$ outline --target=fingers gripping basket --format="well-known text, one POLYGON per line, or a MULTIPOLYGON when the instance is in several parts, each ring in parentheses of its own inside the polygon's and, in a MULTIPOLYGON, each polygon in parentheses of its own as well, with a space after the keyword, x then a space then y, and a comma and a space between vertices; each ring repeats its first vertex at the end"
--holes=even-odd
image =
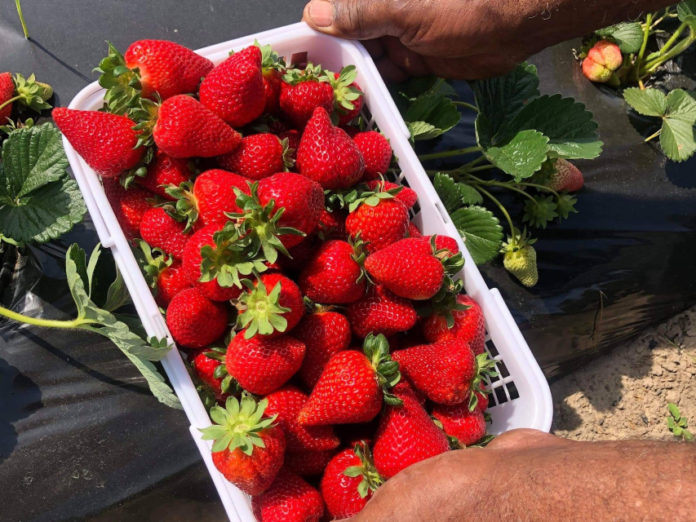
MULTIPOLYGON (((444 234, 459 238, 458 234, 408 141, 409 132, 367 52, 360 44, 319 34, 300 23, 207 47, 197 52, 217 63, 226 58, 231 49, 238 50, 252 44, 255 40, 270 45, 289 62, 312 61, 332 70, 340 70, 343 65, 354 64, 358 71, 358 81, 365 94, 365 119, 389 138, 401 170, 399 181, 418 192, 419 202, 412 210, 414 220, 425 234, 444 234)), ((486 346, 496 364, 499 376, 489 383, 492 392, 489 411, 492 418, 491 433, 500 433, 513 428, 527 427, 549 431, 552 415, 552 404, 548 385, 498 290, 488 288, 460 239, 460 244, 466 260, 461 276, 466 290, 482 307, 486 319, 487 337, 486 346)), ((171 337, 125 237, 108 202, 99 179, 64 138, 64 144, 73 171, 103 246, 110 248, 127 285, 140 318, 149 336, 171 337)), ((199 429, 210 425, 209 417, 197 393, 178 351, 172 350, 162 363, 191 423, 190 431, 209 470, 230 519, 234 521, 253 521, 249 498, 224 479, 211 462, 211 442, 202 440, 199 429)), ((102 104, 104 90, 95 82, 84 89, 71 101, 70 109, 97 110, 102 104)))

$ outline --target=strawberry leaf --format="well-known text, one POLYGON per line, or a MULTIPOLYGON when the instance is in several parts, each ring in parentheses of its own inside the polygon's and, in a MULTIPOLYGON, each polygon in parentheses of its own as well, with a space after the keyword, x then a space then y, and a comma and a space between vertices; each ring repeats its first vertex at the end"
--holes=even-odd
POLYGON ((448 212, 452 212, 462 205, 477 204, 482 202, 482 196, 475 188, 467 184, 455 182, 453 178, 448 174, 439 172, 434 175, 433 182, 434 187, 446 208, 448 212))
POLYGON ((450 130, 459 123, 461 116, 457 108, 448 97, 438 91, 429 91, 417 97, 409 106, 404 113, 404 118, 411 133, 411 140, 423 140, 432 139, 450 130))
POLYGON ((614 25, 595 31, 598 36, 611 38, 617 44, 622 52, 626 54, 635 53, 639 51, 643 40, 643 31, 640 22, 623 22, 618 24, 614 25))
POLYGON ((539 132, 531 129, 519 132, 507 143, 501 147, 489 147, 485 153, 487 158, 496 166, 508 174, 514 177, 515 181, 519 182, 526 178, 530 177, 541 168, 547 157, 547 146, 550 138, 539 132))
POLYGON ((652 88, 643 89, 635 88, 628 88, 623 91, 623 95, 626 102, 638 113, 645 116, 662 117, 665 113, 667 109, 667 102, 666 95, 658 89, 652 88))
POLYGON ((503 240, 503 230, 497 218, 488 210, 480 206, 470 206, 460 208, 451 213, 451 219, 464 240, 468 251, 476 264, 481 264, 491 260, 497 256, 503 240))

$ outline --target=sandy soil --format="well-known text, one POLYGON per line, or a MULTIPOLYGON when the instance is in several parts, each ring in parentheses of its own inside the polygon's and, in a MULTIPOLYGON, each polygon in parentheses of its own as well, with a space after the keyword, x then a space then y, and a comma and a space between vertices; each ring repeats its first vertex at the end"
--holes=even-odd
POLYGON ((674 440, 666 424, 668 402, 677 403, 683 416, 690 420, 690 431, 696 432, 696 306, 662 324, 646 331, 636 340, 621 346, 576 372, 553 383, 551 389, 554 400, 554 421, 552 429, 557 435, 579 440, 624 439, 633 438, 674 440))

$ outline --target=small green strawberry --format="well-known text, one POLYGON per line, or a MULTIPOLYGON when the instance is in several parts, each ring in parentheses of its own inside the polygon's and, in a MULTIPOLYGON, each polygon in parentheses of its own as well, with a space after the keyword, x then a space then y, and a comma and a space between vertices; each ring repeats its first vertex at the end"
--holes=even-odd
POLYGON ((512 236, 508 236, 508 241, 504 243, 501 251, 504 255, 503 261, 505 269, 515 276, 525 287, 534 287, 538 281, 538 276, 536 254, 535 249, 531 246, 536 240, 528 237, 526 231, 521 232, 514 230, 512 236))

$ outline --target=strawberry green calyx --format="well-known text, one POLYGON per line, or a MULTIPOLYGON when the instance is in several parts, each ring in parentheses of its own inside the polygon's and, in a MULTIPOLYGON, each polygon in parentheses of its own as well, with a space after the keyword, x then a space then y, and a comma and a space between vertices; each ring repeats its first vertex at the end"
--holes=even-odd
POLYGON ((292 68, 287 70, 283 77, 283 81, 291 85, 296 85, 299 83, 307 81, 321 81, 325 74, 320 65, 314 65, 309 61, 304 69, 292 68))
POLYGON ((508 241, 502 244, 501 252, 504 256, 503 263, 506 270, 516 277, 525 287, 533 287, 538 281, 538 275, 535 249, 531 246, 537 240, 528 237, 526 230, 521 233, 517 230, 513 230, 512 236, 508 236, 508 241))
POLYGON ((153 131, 157 121, 159 111, 160 103, 146 98, 139 98, 138 103, 134 105, 127 110, 127 115, 137 124, 134 128, 138 133, 138 139, 136 147, 145 146, 151 147, 154 144, 153 131))
POLYGON ((354 109, 354 102, 362 96, 362 92, 353 85, 357 76, 357 68, 353 65, 348 65, 341 70, 337 77, 332 72, 325 71, 321 79, 331 85, 334 91, 334 107, 340 111, 345 113, 354 109))
POLYGON ((452 277, 459 273, 462 269, 465 261, 461 252, 453 255, 448 248, 437 249, 436 244, 436 236, 434 235, 429 239, 434 256, 440 260, 443 266, 446 275, 452 277))
POLYGON ((446 274, 443 283, 439 291, 431 299, 422 302, 417 305, 417 312, 420 317, 429 317, 436 314, 444 317, 448 328, 452 328, 455 323, 453 312, 458 311, 467 311, 472 306, 458 302, 457 297, 463 290, 463 282, 446 274))
POLYGON ((148 243, 141 239, 136 241, 141 252, 137 252, 140 266, 144 273, 149 286, 155 290, 157 287, 157 280, 161 272, 172 265, 173 259, 159 248, 152 248, 148 243))
POLYGON ((393 199, 404 187, 400 186, 387 190, 383 190, 384 184, 378 186, 378 190, 371 190, 364 185, 360 185, 346 194, 343 198, 344 202, 348 205, 348 211, 351 212, 355 211, 360 205, 365 204, 369 206, 376 206, 383 200, 393 199))
POLYGON ((240 329, 245 328, 245 339, 249 339, 258 333, 262 335, 269 335, 275 332, 284 332, 287 328, 287 321, 283 315, 291 309, 280 305, 279 300, 281 289, 281 282, 277 283, 269 294, 264 284, 260 278, 255 285, 246 278, 243 283, 249 290, 240 297, 238 305, 239 311, 237 321, 237 325, 240 329))
POLYGON ((127 114, 132 109, 139 106, 142 88, 138 69, 127 68, 123 55, 108 41, 108 55, 101 60, 98 67, 93 70, 100 73, 99 84, 107 90, 104 98, 105 108, 108 112, 121 115, 127 114))
POLYGON ((498 376, 498 373, 495 368, 495 362, 491 359, 487 353, 483 353, 476 356, 476 372, 471 382, 469 404, 469 410, 474 411, 478 404, 477 392, 487 394, 491 393, 486 389, 481 387, 481 383, 487 378, 498 376))
POLYGON ((281 72, 285 71, 286 67, 284 59, 275 52, 269 44, 261 45, 256 39, 253 44, 261 50, 262 64, 262 73, 266 73, 271 70, 275 70, 281 72))
POLYGON ((252 248, 253 237, 247 235, 242 238, 233 223, 229 222, 224 228, 213 235, 215 246, 206 245, 201 248, 201 282, 216 280, 221 287, 233 287, 242 288, 243 277, 246 277, 263 272, 268 268, 261 257, 255 254, 256 250, 252 248))
POLYGON ((368 273, 363 266, 368 254, 366 250, 364 241, 362 241, 359 231, 354 237, 350 237, 346 240, 353 249, 352 259, 360 266, 360 274, 356 280, 357 284, 364 278, 368 284, 374 284, 368 273))
POLYGON ((185 181, 178 186, 170 185, 164 190, 167 194, 175 199, 175 205, 173 209, 170 204, 169 206, 171 209, 168 213, 178 221, 186 221, 186 225, 184 229, 184 233, 188 233, 192 228, 199 216, 197 199, 193 191, 193 182, 189 181, 185 181))
POLYGON ((369 333, 365 338, 363 346, 363 351, 370 361, 372 366, 375 371, 379 386, 382 387, 385 403, 392 406, 400 406, 404 402, 389 391, 401 380, 401 374, 399 370, 399 364, 391 358, 389 351, 389 344, 386 338, 383 334, 374 335, 373 333, 369 333))
POLYGON ((238 382, 228 373, 225 363, 226 348, 220 347, 211 347, 202 353, 206 356, 222 363, 214 369, 213 377, 221 380, 220 388, 223 394, 233 394, 237 395, 241 393, 242 389, 238 382))
POLYGON ((290 171, 294 167, 295 163, 294 155, 296 150, 289 146, 289 142, 288 138, 283 138, 281 141, 281 145, 283 150, 281 156, 283 163, 284 171, 290 171))
POLYGON ((264 413, 269 401, 265 399, 257 403, 250 395, 244 394, 240 401, 233 397, 229 397, 226 401, 225 408, 218 406, 213 406, 210 411, 211 418, 215 424, 207 428, 201 430, 204 440, 214 440, 212 452, 240 449, 246 456, 251 456, 255 447, 266 447, 260 435, 263 431, 273 427, 277 415, 264 418, 264 413))
POLYGON ((355 454, 360 460, 362 464, 355 466, 351 466, 345 469, 343 474, 351 478, 362 477, 362 481, 358 484, 358 492, 361 498, 367 497, 370 492, 374 492, 386 481, 377 471, 374 466, 370 449, 368 445, 365 441, 360 441, 355 445, 354 450, 355 454))
POLYGON ((11 98, 0 103, 0 110, 14 102, 16 102, 36 112, 52 108, 52 106, 46 102, 53 94, 53 90, 51 86, 45 83, 36 81, 34 73, 27 78, 18 73, 12 77, 15 88, 14 94, 11 98))

